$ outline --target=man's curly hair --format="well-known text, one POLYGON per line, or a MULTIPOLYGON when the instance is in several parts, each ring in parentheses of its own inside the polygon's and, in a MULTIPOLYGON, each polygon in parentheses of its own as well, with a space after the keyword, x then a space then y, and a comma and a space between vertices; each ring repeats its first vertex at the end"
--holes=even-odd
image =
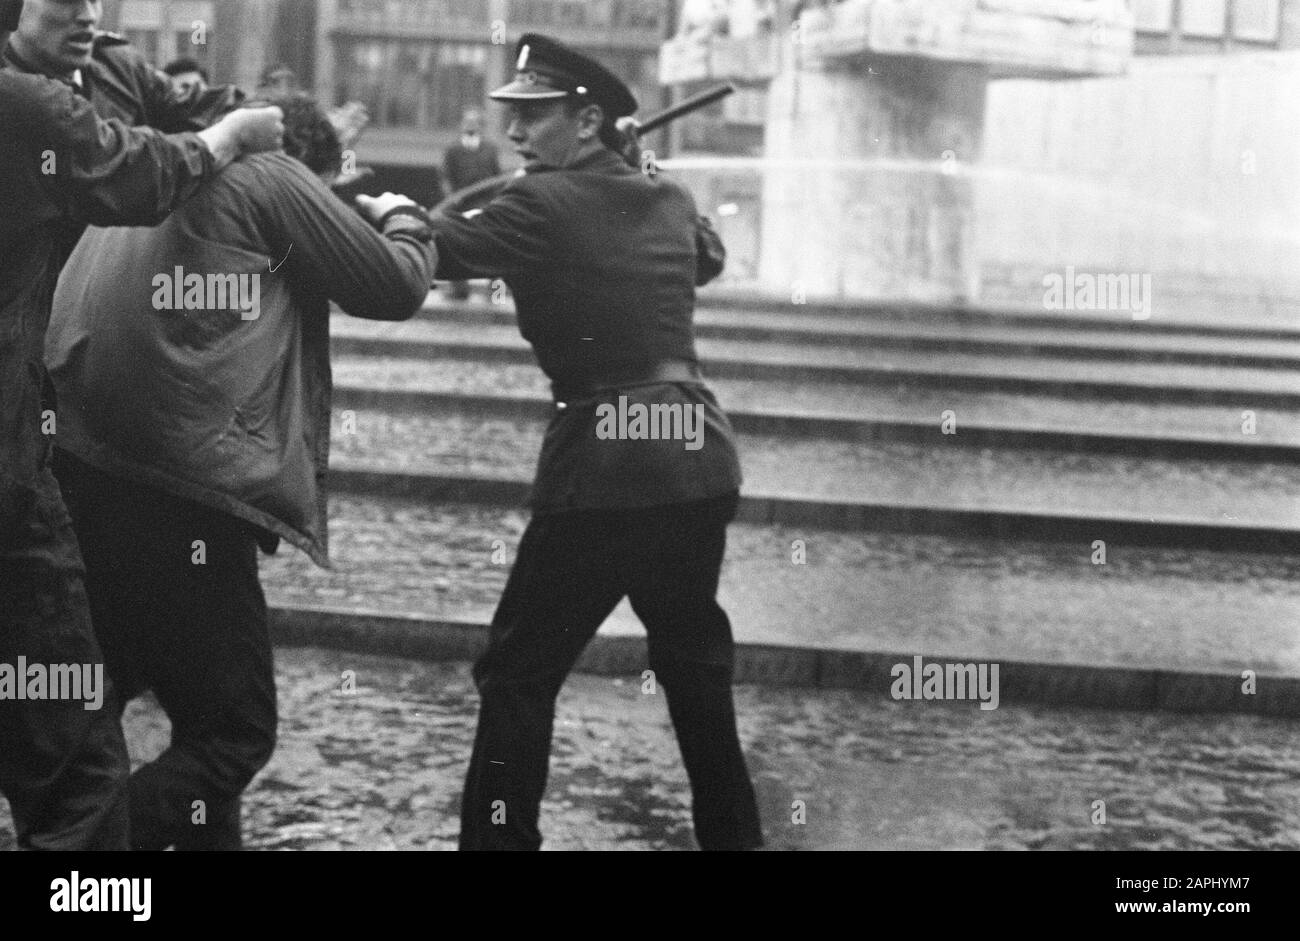
POLYGON ((305 93, 297 92, 263 98, 257 103, 278 106, 284 113, 284 150, 289 156, 298 160, 319 176, 328 177, 338 174, 342 166, 342 150, 338 134, 329 118, 313 97, 305 93))

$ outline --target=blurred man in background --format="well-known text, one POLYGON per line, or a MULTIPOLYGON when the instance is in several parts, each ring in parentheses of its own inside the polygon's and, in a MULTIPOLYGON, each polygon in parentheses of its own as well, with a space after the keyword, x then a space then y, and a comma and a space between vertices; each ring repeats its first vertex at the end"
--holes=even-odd
MULTIPOLYGON (((478 110, 470 109, 463 113, 460 139, 448 148, 444 156, 443 167, 443 179, 449 195, 481 181, 502 174, 497 147, 483 138, 483 116, 478 110)), ((451 293, 454 298, 463 299, 469 297, 469 285, 466 280, 451 281, 451 293)))
POLYGON ((259 96, 279 96, 298 91, 299 85, 296 73, 289 67, 281 63, 272 63, 265 68, 260 77, 257 92, 259 96))
POLYGON ((209 73, 194 59, 182 57, 174 60, 165 65, 161 71, 171 79, 173 87, 178 94, 187 97, 193 95, 196 90, 199 92, 206 91, 210 83, 209 73))
MULTIPOLYGON (((158 223, 240 152, 279 147, 281 128, 277 109, 238 112, 202 133, 169 137, 98 120, 91 106, 65 86, 41 77, 18 74, 0 66, 0 279, 0 665, 15 670, 22 663, 103 668, 103 658, 92 630, 84 585, 84 569, 65 506, 49 467, 50 447, 57 425, 43 363, 45 329, 60 264, 59 225, 62 220, 144 226, 158 223)), ((129 764, 119 721, 111 711, 77 699, 17 698, 11 687, 0 694, 0 792, 9 800, 20 846, 29 849, 126 849, 128 824, 126 786, 129 764)), ((0 0, 0 55, 22 11, 21 0, 0 0)))
POLYGON ((258 548, 271 553, 283 537, 324 565, 327 559, 326 479, 330 440, 329 302, 358 317, 404 321, 421 307, 433 275, 433 252, 427 219, 411 200, 391 194, 361 201, 367 220, 335 197, 323 182, 338 172, 342 149, 328 117, 304 94, 269 99, 285 111, 285 152, 241 160, 155 229, 90 229, 67 264, 56 295, 46 354, 61 406, 56 469, 84 555, 92 617, 117 694, 108 707, 119 714, 128 699, 152 689, 172 723, 169 748, 130 777, 131 842, 135 849, 233 850, 241 847, 240 794, 273 753, 277 722, 275 681, 266 605, 258 574, 258 548), (196 278, 202 297, 189 294, 196 278))

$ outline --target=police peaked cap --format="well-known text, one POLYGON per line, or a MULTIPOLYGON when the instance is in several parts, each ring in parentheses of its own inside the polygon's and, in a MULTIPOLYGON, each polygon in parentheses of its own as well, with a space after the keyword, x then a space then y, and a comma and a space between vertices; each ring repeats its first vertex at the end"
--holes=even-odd
POLYGON ((549 37, 535 33, 522 35, 516 47, 516 74, 514 80, 489 94, 491 99, 503 101, 562 99, 571 95, 583 97, 601 106, 608 117, 616 118, 632 114, 638 109, 638 102, 626 84, 593 58, 578 52, 549 37))

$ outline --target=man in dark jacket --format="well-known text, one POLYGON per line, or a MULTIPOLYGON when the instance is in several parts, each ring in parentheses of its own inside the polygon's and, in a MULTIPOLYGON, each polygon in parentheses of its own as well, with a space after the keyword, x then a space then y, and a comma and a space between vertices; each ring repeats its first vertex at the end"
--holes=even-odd
POLYGON ((168 133, 200 130, 241 103, 242 94, 232 86, 194 87, 181 91, 163 73, 139 54, 123 36, 98 30, 103 4, 96 0, 27 0, 22 18, 5 55, 7 66, 23 73, 42 74, 68 84, 93 105, 101 118, 117 118, 133 126, 149 126, 168 133))
MULTIPOLYGON (((102 9, 101 0, 28 0, 3 60, 7 68, 29 74, 40 74, 64 83, 89 102, 102 119, 117 119, 129 126, 148 126, 167 134, 202 130, 242 103, 243 94, 231 85, 179 91, 168 77, 141 56, 123 36, 98 30, 102 9)), ((68 222, 60 236, 63 257, 70 253, 85 226, 68 222)))
POLYGON ((134 771, 130 783, 131 842, 135 849, 240 849, 240 794, 274 751, 277 716, 272 650, 256 555, 284 537, 326 565, 326 480, 330 440, 329 301, 354 315, 379 320, 407 320, 424 302, 433 273, 431 235, 424 213, 410 200, 390 194, 364 202, 369 222, 334 196, 321 179, 337 173, 342 158, 338 138, 326 115, 305 95, 270 99, 285 111, 285 154, 258 155, 237 163, 155 229, 89 229, 59 279, 46 355, 58 397, 60 422, 55 467, 85 560, 92 617, 117 694, 109 706, 115 711, 144 690, 152 690, 171 721, 171 745, 156 760, 134 771))
POLYGON ((741 476, 730 425, 699 373, 692 329, 694 287, 716 274, 719 243, 684 189, 664 177, 641 174, 620 157, 625 142, 613 122, 635 111, 636 101, 624 84, 594 61, 546 37, 528 34, 519 41, 517 79, 491 96, 512 106, 508 133, 528 170, 472 218, 448 214, 433 218, 441 277, 503 277, 514 295, 520 328, 552 383, 556 409, 543 444, 531 501, 534 513, 491 626, 489 648, 474 668, 481 697, 479 724, 463 797, 460 845, 465 849, 538 849, 538 811, 545 787, 555 699, 568 673, 597 629, 625 595, 646 626, 653 680, 663 686, 692 788, 695 831, 702 849, 749 849, 763 843, 755 798, 738 739, 731 687, 734 652, 729 620, 715 599, 728 524, 736 510, 741 476))
MULTIPOLYGON (((154 225, 242 151, 279 146, 279 113, 273 109, 239 112, 203 133, 171 137, 98 120, 88 103, 57 82, 0 69, 0 207, 0 403, 0 790, 10 802, 20 846, 33 849, 126 849, 126 753, 119 723, 111 711, 95 707, 85 688, 81 699, 15 696, 16 667, 81 666, 92 678, 104 662, 90 625, 80 556, 66 510, 47 462, 57 417, 44 393, 43 343, 58 267, 57 227, 63 219, 138 225, 154 225)), ((0 0, 0 53, 22 3, 0 0)))

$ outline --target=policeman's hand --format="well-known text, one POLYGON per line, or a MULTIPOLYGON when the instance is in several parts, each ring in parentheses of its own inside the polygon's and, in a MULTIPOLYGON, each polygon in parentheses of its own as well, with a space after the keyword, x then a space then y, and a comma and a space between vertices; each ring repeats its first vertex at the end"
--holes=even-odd
POLYGON ((283 124, 283 113, 279 107, 242 108, 231 112, 218 122, 198 135, 205 143, 213 154, 218 170, 244 154, 279 149, 282 145, 284 129, 283 124))
POLYGON ((616 120, 615 125, 623 138, 623 145, 620 149, 620 153, 628 165, 638 169, 641 167, 642 153, 639 138, 640 123, 633 117, 625 116, 616 120))
POLYGON ((365 218, 377 226, 384 217, 392 210, 401 207, 409 207, 422 211, 416 202, 405 196, 388 192, 378 197, 373 197, 363 194, 356 196, 356 203, 365 218))

